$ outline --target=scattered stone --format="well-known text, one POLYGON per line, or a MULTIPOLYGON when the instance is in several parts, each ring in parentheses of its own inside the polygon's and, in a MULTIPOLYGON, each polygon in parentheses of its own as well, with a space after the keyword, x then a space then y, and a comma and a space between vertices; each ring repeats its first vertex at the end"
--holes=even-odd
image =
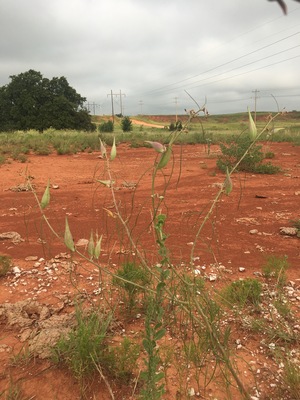
POLYGON ((19 244, 19 243, 24 241, 24 239, 22 239, 20 234, 16 232, 12 231, 10 232, 5 232, 0 234, 0 240, 10 240, 15 244, 19 244))
POLYGON ((253 235, 255 234, 258 234, 258 230, 257 229, 253 229, 248 232, 253 235))
POLYGON ((18 277, 21 273, 21 271, 19 267, 18 266, 14 266, 12 269, 13 274, 18 275, 18 277))
POLYGON ((25 258, 25 261, 37 261, 38 260, 38 256, 29 256, 25 258))
POLYGON ((210 274, 209 277, 209 281, 212 282, 216 281, 217 279, 217 275, 215 274, 210 274))
POLYGON ((280 233, 281 235, 292 236, 297 236, 298 230, 297 228, 291 227, 281 227, 280 229, 280 233))
POLYGON ((52 184, 52 189, 59 189, 59 186, 56 184, 52 184))
POLYGON ((245 272, 245 268, 243 267, 239 267, 239 272, 245 272))

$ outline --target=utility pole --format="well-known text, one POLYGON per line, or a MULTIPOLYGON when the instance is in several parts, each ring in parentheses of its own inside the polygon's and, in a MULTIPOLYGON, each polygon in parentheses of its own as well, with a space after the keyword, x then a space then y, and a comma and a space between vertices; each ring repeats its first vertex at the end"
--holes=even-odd
POLYGON ((113 97, 114 95, 117 96, 114 94, 113 93, 112 89, 110 94, 107 94, 107 98, 109 96, 111 96, 112 114, 112 119, 114 125, 114 106, 113 97))
POLYGON ((113 96, 117 97, 120 96, 120 103, 121 115, 123 115, 123 109, 122 100, 122 96, 126 96, 126 94, 122 94, 121 89, 119 93, 116 94, 115 95, 111 89, 111 93, 106 95, 108 96, 106 97, 110 96, 111 97, 112 109, 112 114, 113 124, 114 122, 114 107, 113 96))
POLYGON ((178 101, 178 97, 174 97, 175 108, 176 120, 176 124, 178 121, 178 116, 177 109, 178 101))
POLYGON ((143 106, 144 104, 142 100, 140 100, 139 103, 141 110, 141 116, 143 113, 143 106))
POLYGON ((96 107, 100 107, 100 105, 95 103, 96 102, 90 103, 88 101, 87 106, 87 108, 90 113, 91 108, 93 111, 93 115, 96 115, 96 107))
POLYGON ((256 118, 257 104, 258 94, 260 91, 256 89, 251 92, 254 93, 254 121, 256 125, 256 118))
POLYGON ((120 91, 120 95, 119 93, 120 99, 120 104, 121 114, 123 117, 123 111, 122 100, 122 96, 125 96, 126 98, 126 94, 122 94, 121 89, 120 91))

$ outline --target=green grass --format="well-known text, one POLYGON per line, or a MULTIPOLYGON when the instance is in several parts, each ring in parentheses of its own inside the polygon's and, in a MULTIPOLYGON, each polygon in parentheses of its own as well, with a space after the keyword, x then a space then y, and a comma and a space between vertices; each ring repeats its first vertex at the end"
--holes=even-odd
POLYGON ((261 301, 262 285, 258 280, 250 278, 246 278, 248 279, 235 281, 231 283, 223 289, 221 293, 221 297, 231 306, 237 306, 243 309, 247 305, 252 305, 257 307, 261 301))
POLYGON ((81 308, 77 307, 76 312, 76 320, 77 324, 75 328, 71 331, 67 337, 62 337, 53 349, 53 361, 57 364, 65 364, 77 380, 81 382, 87 377, 89 377, 96 369, 95 363, 100 362, 106 348, 107 329, 111 321, 112 316, 110 315, 106 316, 96 311, 92 311, 87 315, 81 308))

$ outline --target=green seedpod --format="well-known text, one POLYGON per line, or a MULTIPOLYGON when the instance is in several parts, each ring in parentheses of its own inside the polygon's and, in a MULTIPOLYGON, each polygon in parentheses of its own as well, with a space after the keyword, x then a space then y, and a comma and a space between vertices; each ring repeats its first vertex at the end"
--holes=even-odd
POLYGON ((101 251, 101 246, 102 238, 102 234, 98 240, 98 235, 95 236, 97 236, 96 240, 96 244, 94 250, 94 256, 98 261, 101 251))
POLYGON ((163 153, 158 163, 157 168, 157 169, 161 169, 165 167, 168 163, 171 157, 172 151, 172 147, 170 144, 164 153, 163 153))
POLYGON ((113 143, 110 156, 111 161, 113 161, 115 158, 117 154, 116 144, 115 142, 115 138, 114 136, 113 143))
POLYGON ((65 225, 64 242, 67 248, 70 250, 74 252, 75 251, 75 247, 73 239, 69 226, 67 217, 66 216, 65 225))
POLYGON ((93 231, 91 231, 90 240, 89 238, 88 247, 88 253, 91 257, 92 259, 94 255, 94 253, 95 247, 93 231))
POLYGON ((225 194, 228 196, 231 192, 233 187, 232 181, 229 173, 228 168, 226 168, 226 176, 225 180, 224 185, 225 194))
POLYGON ((43 195, 41 201, 40 205, 42 209, 46 208, 50 202, 50 180, 48 180, 48 183, 43 195))
POLYGON ((101 154, 103 158, 106 158, 106 149, 105 144, 101 141, 103 140, 99 139, 100 141, 100 148, 101 154))
POLYGON ((256 139, 257 135, 257 129, 254 121, 250 112, 249 108, 248 107, 249 124, 249 134, 252 141, 254 141, 256 139))

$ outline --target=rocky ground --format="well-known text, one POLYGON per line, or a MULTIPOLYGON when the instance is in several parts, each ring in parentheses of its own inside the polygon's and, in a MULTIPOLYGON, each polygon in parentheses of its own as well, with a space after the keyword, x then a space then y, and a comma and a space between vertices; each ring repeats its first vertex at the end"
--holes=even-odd
MULTIPOLYGON (((71 156, 29 156, 26 164, 14 162, 1 165, 0 238, 0 254, 11 257, 13 266, 10 271, 0 279, 0 393, 19 384, 24 399, 80 399, 80 388, 68 371, 55 368, 48 362, 49 350, 61 334, 70 331, 75 323, 74 302, 84 299, 91 304, 100 304, 108 299, 120 302, 117 289, 111 286, 108 276, 104 276, 99 287, 99 269, 78 256, 71 257, 64 245, 51 231, 42 217, 31 187, 35 190, 40 200, 49 178, 51 186, 51 203, 44 213, 59 236, 63 236, 66 215, 77 247, 86 255, 86 246, 92 230, 103 235, 100 265, 113 272, 135 252, 124 237, 120 237, 110 189, 97 181, 108 179, 105 163, 98 153, 82 153, 71 156)), ((300 148, 287 143, 271 143, 267 150, 275 153, 273 163, 283 168, 281 173, 274 175, 237 174, 233 178, 233 191, 229 197, 222 197, 196 244, 195 235, 224 180, 224 175, 216 169, 217 146, 212 146, 210 155, 202 145, 176 147, 174 170, 168 167, 157 178, 154 197, 165 196, 159 207, 168 216, 165 228, 168 235, 166 242, 172 262, 178 268, 204 278, 212 291, 240 278, 257 277, 264 285, 262 318, 267 322, 266 327, 279 329, 296 340, 289 347, 290 356, 297 360, 299 356, 300 275, 300 240, 291 221, 300 219, 300 148), (293 310, 293 318, 288 321, 272 310, 272 285, 262 278, 262 267, 269 256, 288 257, 287 277, 283 288, 284 302, 293 310)), ((115 181, 116 197, 122 215, 127 217, 139 249, 144 250, 150 264, 159 262, 152 223, 151 170, 155 157, 153 150, 142 148, 134 149, 122 144, 118 149, 118 157, 111 165, 111 173, 115 181)), ((241 318, 229 312, 224 322, 234 329, 232 347, 239 357, 244 381, 253 399, 286 398, 287 394, 278 394, 283 368, 274 355, 280 341, 274 331, 274 340, 267 340, 269 332, 252 332, 253 318, 241 318), (253 375, 257 383, 253 387, 253 375)), ((168 369, 169 382, 165 399, 193 397, 227 399, 216 382, 205 392, 191 379, 182 391, 178 385, 178 368, 175 364, 168 369)), ((144 327, 140 314, 131 320, 122 319, 121 310, 111 329, 116 337, 136 337, 144 327)), ((109 399, 110 394, 102 378, 91 384, 91 398, 109 399)), ((127 388, 112 385, 116 399, 130 399, 134 387, 127 388)), ((166 340, 175 341, 171 334, 166 340)))

